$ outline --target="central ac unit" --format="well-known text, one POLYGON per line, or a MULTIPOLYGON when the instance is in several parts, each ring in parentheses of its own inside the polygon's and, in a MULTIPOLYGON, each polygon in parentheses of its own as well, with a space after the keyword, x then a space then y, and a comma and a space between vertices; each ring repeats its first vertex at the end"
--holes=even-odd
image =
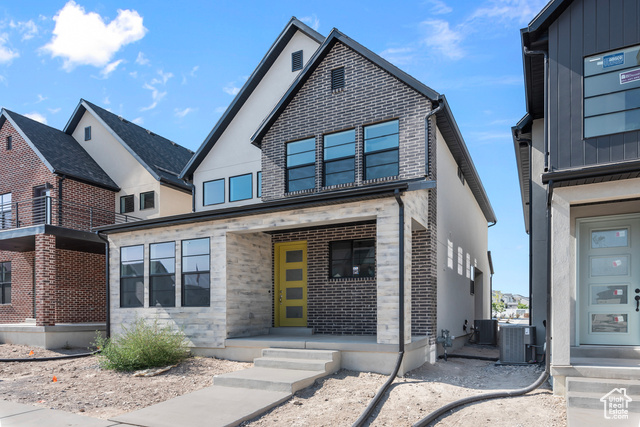
POLYGON ((503 325, 500 325, 500 364, 527 364, 531 361, 535 360, 535 327, 526 325, 503 325))

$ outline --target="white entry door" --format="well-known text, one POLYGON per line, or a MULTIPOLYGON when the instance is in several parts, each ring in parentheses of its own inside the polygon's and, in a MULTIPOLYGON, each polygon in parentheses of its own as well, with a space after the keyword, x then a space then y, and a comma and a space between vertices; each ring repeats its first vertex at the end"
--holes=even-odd
POLYGON ((579 253, 578 278, 580 338, 580 344, 629 345, 640 345, 640 260, 640 216, 621 216, 602 219, 579 220, 579 253))

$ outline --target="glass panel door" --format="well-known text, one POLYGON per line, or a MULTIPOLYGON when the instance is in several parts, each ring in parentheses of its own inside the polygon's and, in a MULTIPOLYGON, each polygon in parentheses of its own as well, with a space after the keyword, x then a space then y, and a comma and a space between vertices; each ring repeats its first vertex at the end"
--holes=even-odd
POLYGON ((295 242, 275 244, 276 263, 275 278, 276 289, 275 296, 276 326, 307 326, 307 269, 306 242, 295 242))

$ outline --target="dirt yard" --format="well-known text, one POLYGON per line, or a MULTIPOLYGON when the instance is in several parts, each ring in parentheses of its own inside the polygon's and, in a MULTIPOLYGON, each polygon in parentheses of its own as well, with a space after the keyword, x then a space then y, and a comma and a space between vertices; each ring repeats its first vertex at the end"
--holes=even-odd
MULTIPOLYGON (((211 358, 191 358, 168 372, 155 377, 139 377, 100 369, 96 356, 86 358, 43 362, 0 362, 0 399, 67 411, 105 419, 151 405, 211 385, 214 375, 247 368, 252 364, 219 360, 211 358)), ((463 397, 495 390, 517 388, 530 384, 539 376, 541 369, 535 366, 496 366, 491 362, 462 359, 451 359, 433 365, 426 365, 395 381, 388 396, 383 399, 384 405, 372 418, 371 426, 409 426, 444 404, 463 397)), ((382 375, 344 370, 320 380, 314 386, 299 392, 289 401, 258 418, 242 424, 248 426, 349 426, 356 420, 387 377, 382 375)), ((547 387, 523 397, 489 401, 468 406, 440 420, 438 426, 474 425, 479 426, 566 426, 564 399, 553 397, 547 387)), ((2 344, 0 348, 0 358, 42 357, 73 353, 73 350, 48 351, 30 347, 2 344), (32 349, 35 355, 28 356, 32 349)), ((472 349, 476 354, 495 355, 495 349, 472 349)))

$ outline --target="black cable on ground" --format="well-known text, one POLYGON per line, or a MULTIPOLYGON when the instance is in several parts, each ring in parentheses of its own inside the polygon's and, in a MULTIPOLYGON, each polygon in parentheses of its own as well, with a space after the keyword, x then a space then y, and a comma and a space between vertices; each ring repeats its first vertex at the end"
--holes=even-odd
MULTIPOLYGON (((487 361, 492 361, 496 362, 500 359, 496 357, 481 356, 477 356, 461 354, 448 354, 447 357, 450 358, 454 358, 473 359, 487 361)), ((437 359, 443 359, 445 355, 441 355, 437 357, 439 358, 437 359)))
POLYGON ((34 362, 45 361, 58 360, 79 358, 86 357, 97 354, 101 350, 97 350, 92 352, 86 353, 81 353, 72 355, 56 356, 36 358, 22 358, 4 359, 0 359, 0 362, 34 362))

